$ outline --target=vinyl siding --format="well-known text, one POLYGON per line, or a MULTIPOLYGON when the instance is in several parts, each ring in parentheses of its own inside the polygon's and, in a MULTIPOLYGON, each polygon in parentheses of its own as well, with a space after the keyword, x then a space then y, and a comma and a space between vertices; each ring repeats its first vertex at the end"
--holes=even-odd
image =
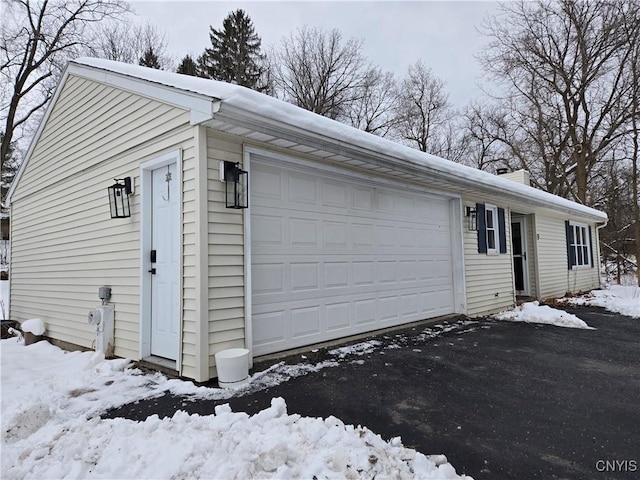
MULTIPOLYGON (((183 185, 188 186, 193 158, 192 134, 188 112, 79 77, 69 76, 47 120, 13 197, 12 217, 11 317, 19 321, 39 316, 45 322, 48 336, 84 347, 91 347, 94 329, 87 324, 87 311, 99 304, 98 287, 108 284, 112 289, 111 303, 115 304, 115 352, 117 356, 137 359, 139 355, 140 267, 140 191, 139 164, 181 147, 184 157, 183 185), (106 190, 113 178, 133 177, 136 190, 130 199, 132 215, 126 219, 110 219, 106 190)), ((190 236, 183 234, 185 263, 193 263, 190 236)), ((193 317, 185 306, 185 331, 193 317)), ((189 293, 191 279, 183 278, 184 290, 189 293)), ((185 205, 185 218, 189 219, 189 206, 185 205)), ((187 187, 182 195, 189 196, 187 187)), ((185 354, 182 362, 188 363, 185 354)))
MULTIPOLYGON (((514 291, 511 236, 510 225, 510 212, 505 207, 505 222, 507 253, 503 254, 484 254, 478 253, 477 231, 469 231, 467 224, 467 218, 463 216, 464 224, 463 233, 467 303, 467 314, 472 317, 497 312, 511 308, 514 304, 514 291)), ((475 209, 475 198, 473 202, 466 199, 463 203, 463 212, 467 206, 475 209)), ((501 204, 496 206, 504 208, 501 204)))
POLYGON ((208 232, 208 270, 209 288, 208 299, 209 375, 213 377, 217 376, 215 368, 215 353, 228 348, 246 348, 245 332, 244 251, 244 221, 243 210, 226 209, 225 204, 225 184, 219 180, 219 161, 224 160, 243 163, 243 141, 208 129, 207 134, 207 178, 208 200, 207 218, 208 232))
MULTIPOLYGON (((565 220, 571 219, 536 214, 535 219, 537 237, 539 280, 539 295, 541 299, 561 296, 568 292, 574 293, 599 287, 598 252, 596 247, 593 252, 595 267, 585 267, 569 270, 567 264, 567 252, 566 245, 565 220)), ((591 224, 593 245, 597 243, 597 232, 594 224, 591 224)))

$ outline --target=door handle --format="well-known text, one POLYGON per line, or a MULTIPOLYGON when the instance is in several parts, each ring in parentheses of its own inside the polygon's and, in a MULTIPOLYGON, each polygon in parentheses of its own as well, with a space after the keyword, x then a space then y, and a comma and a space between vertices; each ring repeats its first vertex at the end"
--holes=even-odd
POLYGON ((148 272, 152 274, 152 275, 156 274, 156 268, 151 268, 148 272))

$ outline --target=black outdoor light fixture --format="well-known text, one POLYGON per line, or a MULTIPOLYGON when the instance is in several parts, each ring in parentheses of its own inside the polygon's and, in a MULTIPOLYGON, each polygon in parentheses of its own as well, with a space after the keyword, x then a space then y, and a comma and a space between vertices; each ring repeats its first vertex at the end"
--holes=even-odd
POLYGON ((130 217, 130 213, 129 196, 132 192, 132 181, 131 177, 126 177, 122 179, 114 179, 116 183, 108 188, 109 201, 111 218, 126 218, 130 217))
POLYGON ((466 208, 466 216, 468 220, 468 230, 471 231, 477 231, 477 212, 476 208, 475 208, 468 206, 466 208))
POLYGON ((223 161, 220 166, 221 168, 221 179, 225 182, 226 200, 226 207, 236 209, 248 208, 248 172, 241 169, 239 163, 228 161, 223 161))

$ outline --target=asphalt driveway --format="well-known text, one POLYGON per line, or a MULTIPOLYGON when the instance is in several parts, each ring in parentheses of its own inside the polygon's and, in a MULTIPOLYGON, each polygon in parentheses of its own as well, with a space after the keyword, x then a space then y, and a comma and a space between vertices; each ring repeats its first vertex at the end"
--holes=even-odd
MULTIPOLYGON (((421 326, 376 336, 360 354, 342 355, 329 348, 285 358, 286 364, 315 363, 338 358, 337 365, 321 369, 257 392, 223 401, 195 401, 171 395, 122 407, 103 416, 142 420, 151 414, 172 415, 178 408, 192 413, 211 414, 217 403, 229 403, 234 411, 256 412, 269 406, 272 397, 280 396, 286 400, 289 413, 318 417, 336 416, 348 424, 365 425, 386 439, 400 435, 404 444, 426 454, 444 453, 459 472, 481 479, 640 479, 640 321, 594 308, 567 308, 597 330, 580 330, 557 327, 486 320, 474 323, 454 321, 438 326, 421 326)), ((267 368, 267 364, 256 364, 256 370, 267 368)))

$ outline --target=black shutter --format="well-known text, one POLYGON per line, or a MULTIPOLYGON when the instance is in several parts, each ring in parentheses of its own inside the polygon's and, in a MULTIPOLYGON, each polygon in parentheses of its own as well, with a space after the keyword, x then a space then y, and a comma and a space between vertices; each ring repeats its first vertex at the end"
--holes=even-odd
POLYGON ((506 236, 505 223, 505 210, 502 208, 498 208, 498 219, 499 241, 499 252, 502 254, 507 252, 506 236))
POLYGON ((484 204, 477 203, 476 206, 477 223, 478 231, 477 229, 478 241, 478 253, 487 253, 486 225, 485 206, 484 204))
POLYGON ((593 269, 594 265, 594 257, 593 250, 592 231, 590 224, 588 227, 589 239, 590 260, 590 265, 593 269))
POLYGON ((570 270, 575 264, 575 253, 572 247, 573 239, 573 229, 570 224, 569 221, 565 221, 566 238, 567 254, 568 269, 570 270))

